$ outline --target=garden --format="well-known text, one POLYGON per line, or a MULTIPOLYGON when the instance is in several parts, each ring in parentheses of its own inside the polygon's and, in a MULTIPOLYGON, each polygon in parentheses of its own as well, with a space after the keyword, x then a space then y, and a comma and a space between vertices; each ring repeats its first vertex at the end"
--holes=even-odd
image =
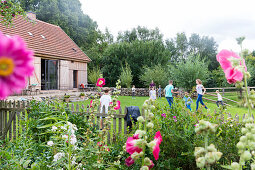
MULTIPOLYGON (((0 31, 0 169, 7 170, 23 170, 27 169, 38 170, 82 170, 89 169, 105 170, 132 169, 136 170, 167 169, 189 170, 202 169, 210 169, 255 170, 255 130, 254 117, 255 91, 248 87, 255 85, 254 70, 255 52, 246 52, 242 46, 245 37, 236 38, 238 44, 241 48, 240 54, 227 50, 217 51, 217 45, 213 38, 192 34, 188 40, 185 33, 178 33, 175 38, 164 40, 162 35, 158 29, 150 30, 145 27, 138 27, 130 31, 120 32, 115 40, 108 30, 103 33, 97 29, 97 24, 87 15, 82 12, 80 1, 45 1, 39 2, 21 0, 19 3, 9 0, 0 2, 1 16, 3 25, 12 25, 13 21, 17 15, 26 15, 25 10, 35 9, 38 13, 39 19, 60 25, 78 46, 83 51, 87 51, 93 61, 88 67, 88 81, 96 86, 92 96, 81 92, 82 101, 69 102, 70 95, 66 95, 61 99, 47 99, 40 101, 12 101, 7 98, 20 92, 26 87, 28 78, 34 75, 34 59, 35 53, 27 47, 25 41, 19 36, 6 36, 0 31), (169 82, 180 89, 175 89, 171 86, 170 94, 175 93, 172 104, 167 95, 155 100, 150 96, 137 96, 121 95, 121 85, 132 91, 131 86, 139 88, 147 88, 153 79, 156 85, 162 85, 162 92, 170 78, 169 82), (218 106, 212 101, 218 99, 213 87, 233 89, 232 91, 220 91, 224 98, 225 105, 218 106), (135 117, 129 115, 127 107, 138 106, 139 114, 135 117), (200 97, 204 99, 205 105, 200 105, 196 111, 196 102, 200 97), (190 110, 182 92, 186 92, 185 97, 192 97, 190 110), (199 93, 198 86, 203 90, 208 89, 206 93, 199 93), (202 86, 201 79, 206 89, 202 86), (68 9, 73 5, 74 9, 68 9)), ((74 48, 72 52, 78 52, 74 48)))

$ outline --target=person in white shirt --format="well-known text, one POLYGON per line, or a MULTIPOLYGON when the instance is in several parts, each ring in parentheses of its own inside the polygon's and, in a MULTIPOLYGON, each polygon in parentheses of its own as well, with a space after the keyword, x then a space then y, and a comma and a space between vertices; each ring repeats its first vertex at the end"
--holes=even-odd
POLYGON ((219 90, 216 90, 216 92, 218 99, 216 102, 216 103, 219 108, 219 102, 223 107, 223 101, 222 97, 219 92, 219 90))
POLYGON ((197 83, 196 89, 198 96, 196 103, 196 111, 197 111, 199 106, 199 102, 207 109, 208 109, 204 103, 203 102, 202 98, 206 91, 206 90, 202 84, 202 81, 200 79, 196 79, 196 85, 197 83), (204 93, 203 91, 204 89, 204 93))
POLYGON ((136 93, 135 85, 133 85, 132 88, 132 99, 135 99, 135 91, 136 93))
MULTIPOLYGON (((109 88, 105 88, 104 90, 104 94, 101 96, 100 101, 100 113, 103 113, 103 107, 105 108, 105 112, 106 114, 108 113, 108 109, 111 102, 112 102, 111 97, 109 93, 109 88)), ((102 128, 103 123, 102 120, 102 116, 101 118, 101 122, 100 123, 102 128)))
POLYGON ((150 99, 155 100, 156 100, 156 91, 154 87, 152 87, 149 93, 150 99))

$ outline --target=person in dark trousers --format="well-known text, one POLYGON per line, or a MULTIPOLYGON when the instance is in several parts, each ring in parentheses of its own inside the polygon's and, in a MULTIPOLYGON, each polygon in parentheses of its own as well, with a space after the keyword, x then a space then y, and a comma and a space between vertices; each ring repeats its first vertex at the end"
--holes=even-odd
POLYGON ((161 98, 161 92, 162 88, 161 90, 161 85, 159 85, 158 92, 158 98, 162 99, 161 98))
POLYGON ((199 106, 199 102, 207 109, 208 109, 204 103, 203 102, 202 98, 206 91, 206 90, 202 84, 202 81, 199 79, 196 80, 197 87, 196 85, 196 89, 198 96, 196 103, 196 111, 197 111, 199 106), (204 89, 204 93, 203 91, 204 89))
POLYGON ((170 108, 171 108, 173 101, 173 97, 172 93, 177 93, 179 92, 174 92, 173 90, 174 88, 172 84, 173 84, 173 81, 171 80, 169 80, 169 85, 166 86, 164 90, 164 93, 167 100, 169 104, 170 108))

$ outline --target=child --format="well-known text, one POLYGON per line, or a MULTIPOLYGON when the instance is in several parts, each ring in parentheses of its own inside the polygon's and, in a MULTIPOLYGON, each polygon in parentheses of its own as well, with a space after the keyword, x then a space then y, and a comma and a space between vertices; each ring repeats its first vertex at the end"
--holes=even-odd
POLYGON ((159 85, 158 92, 158 98, 162 99, 161 98, 161 85, 159 85))
MULTIPOLYGON (((108 108, 110 104, 111 101, 112 103, 111 96, 109 94, 109 88, 105 88, 104 90, 104 94, 101 96, 100 101, 100 113, 103 113, 103 107, 105 107, 105 112, 107 115, 108 111, 108 108)), ((101 127, 101 128, 103 127, 102 116, 101 119, 101 123, 100 121, 101 127)))
POLYGON ((135 100, 135 94, 136 88, 135 90, 135 85, 133 85, 132 88, 132 100, 134 98, 135 100))
POLYGON ((216 103, 219 108, 219 104, 220 102, 223 107, 223 105, 222 96, 220 95, 219 90, 216 90, 216 92, 218 99, 216 103))
POLYGON ((192 99, 190 98, 188 93, 186 91, 185 94, 183 98, 183 99, 185 102, 186 107, 191 111, 191 103, 193 103, 192 99))
POLYGON ((196 111, 197 111, 199 106, 199 102, 207 109, 208 109, 205 105, 202 100, 203 95, 205 94, 206 90, 202 84, 202 81, 200 79, 196 79, 196 85, 197 83, 196 90, 198 94, 198 97, 196 103, 196 111), (204 93, 203 91, 204 89, 204 93))
POLYGON ((156 91, 154 87, 152 87, 149 93, 150 99, 155 100, 156 100, 156 91))

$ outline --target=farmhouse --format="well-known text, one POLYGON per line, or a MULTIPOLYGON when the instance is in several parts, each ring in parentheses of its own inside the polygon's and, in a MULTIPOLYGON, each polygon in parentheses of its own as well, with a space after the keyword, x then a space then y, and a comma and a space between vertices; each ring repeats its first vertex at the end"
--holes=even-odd
POLYGON ((35 53, 34 62, 35 69, 34 74, 28 81, 28 86, 35 85, 37 89, 42 90, 49 90, 56 89, 58 90, 79 88, 77 87, 82 83, 87 85, 87 63, 91 61, 90 59, 72 40, 59 26, 54 25, 41 21, 37 19, 35 14, 30 11, 27 15, 27 20, 19 16, 13 22, 14 26, 8 27, 4 26, 0 24, 0 31, 4 33, 7 36, 19 35, 26 41, 28 48, 32 49, 35 53))

